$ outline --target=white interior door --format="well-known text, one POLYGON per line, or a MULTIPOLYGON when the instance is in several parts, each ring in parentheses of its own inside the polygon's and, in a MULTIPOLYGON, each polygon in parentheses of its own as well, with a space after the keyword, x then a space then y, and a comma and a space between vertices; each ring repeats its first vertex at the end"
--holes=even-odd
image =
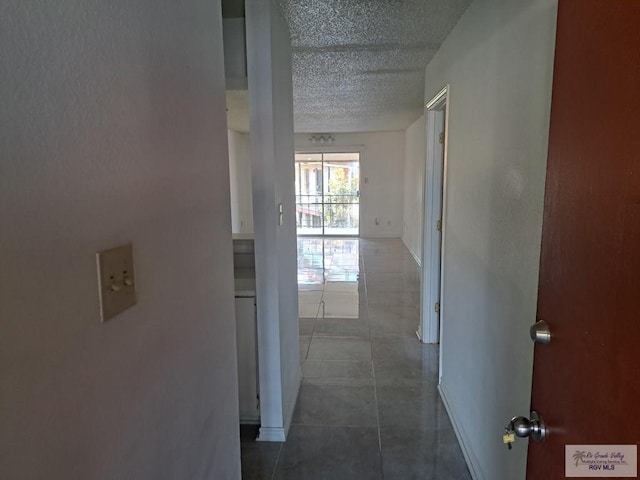
POLYGON ((444 306, 441 303, 442 265, 442 249, 445 226, 444 217, 444 201, 446 170, 446 150, 447 142, 446 133, 447 103, 448 87, 446 87, 427 104, 426 108, 427 126, 427 150, 425 174, 423 241, 423 263, 421 297, 421 323, 418 329, 418 335, 424 343, 439 343, 440 333, 440 320, 444 306))

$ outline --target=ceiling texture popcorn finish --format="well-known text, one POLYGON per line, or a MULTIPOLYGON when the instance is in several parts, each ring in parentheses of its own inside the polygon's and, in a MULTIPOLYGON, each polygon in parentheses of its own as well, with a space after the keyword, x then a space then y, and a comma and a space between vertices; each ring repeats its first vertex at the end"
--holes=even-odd
POLYGON ((405 129, 423 113, 424 73, 425 67, 472 0, 281 0, 280 4, 289 27, 292 39, 295 131, 300 132, 349 132, 405 129))

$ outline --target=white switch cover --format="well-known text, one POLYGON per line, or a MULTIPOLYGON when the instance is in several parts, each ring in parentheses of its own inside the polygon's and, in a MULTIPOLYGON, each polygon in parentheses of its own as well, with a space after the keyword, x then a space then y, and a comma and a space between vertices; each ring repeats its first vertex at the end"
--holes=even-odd
POLYGON ((96 253, 97 261, 100 301, 102 323, 109 320, 136 303, 135 278, 134 273, 133 250, 132 243, 96 253))

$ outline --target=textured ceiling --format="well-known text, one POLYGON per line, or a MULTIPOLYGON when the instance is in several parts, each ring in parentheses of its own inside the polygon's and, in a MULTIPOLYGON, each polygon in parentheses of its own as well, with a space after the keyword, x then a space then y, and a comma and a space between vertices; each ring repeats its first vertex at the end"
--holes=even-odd
MULTIPOLYGON (((355 132, 405 129, 423 113, 424 77, 425 67, 472 0, 278 0, 292 36, 295 131, 300 132, 355 132)), ((249 131, 248 96, 246 90, 229 90, 227 94, 228 120, 229 128, 240 131, 249 131)), ((222 0, 224 17, 240 17, 244 15, 244 0, 222 0)))
POLYGON ((424 68, 472 0, 281 0, 280 4, 292 36, 295 130, 299 132, 348 132, 404 129, 423 113, 424 68))

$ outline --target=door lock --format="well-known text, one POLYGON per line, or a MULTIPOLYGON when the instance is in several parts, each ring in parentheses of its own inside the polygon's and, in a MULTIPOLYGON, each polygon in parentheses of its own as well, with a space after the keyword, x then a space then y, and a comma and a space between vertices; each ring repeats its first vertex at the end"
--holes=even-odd
POLYGON ((547 429, 543 420, 539 414, 535 411, 532 411, 530 415, 531 419, 520 416, 513 417, 505 428, 505 434, 503 438, 504 443, 510 448, 515 439, 516 436, 522 438, 530 437, 537 443, 543 442, 547 434, 547 429))
POLYGON ((546 345, 551 342, 551 334, 549 326, 544 320, 540 320, 530 327, 530 336, 533 342, 537 344, 541 344, 546 345))

